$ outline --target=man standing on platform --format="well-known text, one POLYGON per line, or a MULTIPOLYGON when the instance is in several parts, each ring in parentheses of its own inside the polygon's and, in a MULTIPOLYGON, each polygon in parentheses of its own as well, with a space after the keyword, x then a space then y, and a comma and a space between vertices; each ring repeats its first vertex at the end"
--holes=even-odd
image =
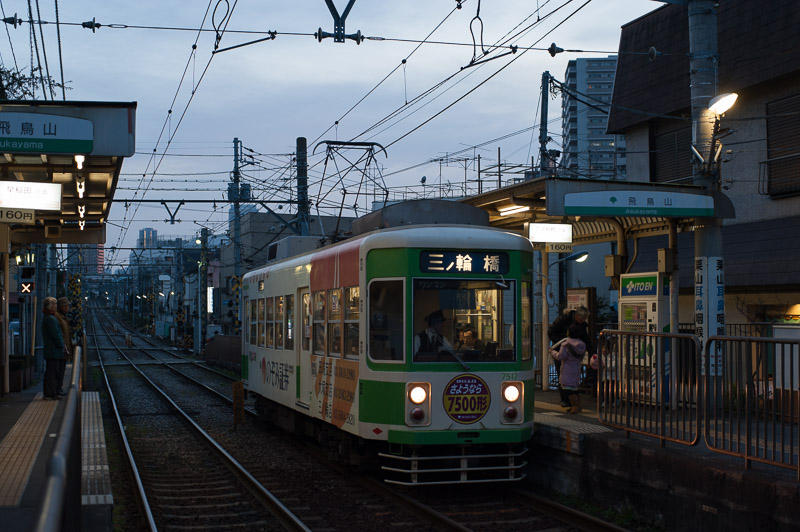
POLYGON ((44 378, 44 394, 45 398, 54 400, 58 398, 58 393, 60 385, 57 381, 59 368, 64 360, 64 342, 59 322, 55 315, 57 308, 57 300, 51 296, 44 299, 43 307, 42 336, 44 347, 44 357, 46 361, 46 366, 44 378))
POLYGON ((64 395, 63 387, 63 379, 65 371, 66 362, 72 360, 74 349, 72 330, 67 317, 70 310, 70 304, 69 299, 65 297, 60 297, 58 301, 56 317, 59 322, 64 343, 65 358, 59 362, 58 381, 59 395, 64 395))

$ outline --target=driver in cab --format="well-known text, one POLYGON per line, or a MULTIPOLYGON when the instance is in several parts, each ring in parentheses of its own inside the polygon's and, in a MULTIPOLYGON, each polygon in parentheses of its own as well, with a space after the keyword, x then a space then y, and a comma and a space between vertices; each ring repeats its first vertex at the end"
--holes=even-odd
POLYGON ((429 314, 425 319, 429 327, 414 336, 414 354, 425 354, 429 353, 434 354, 443 351, 453 352, 453 346, 442 333, 443 325, 446 320, 445 316, 441 310, 437 310, 429 314))

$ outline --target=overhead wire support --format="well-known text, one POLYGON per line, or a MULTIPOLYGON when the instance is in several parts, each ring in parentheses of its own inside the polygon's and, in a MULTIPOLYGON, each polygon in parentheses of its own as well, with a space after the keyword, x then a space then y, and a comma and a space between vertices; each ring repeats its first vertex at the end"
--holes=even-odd
POLYGON ((320 43, 323 39, 333 37, 334 42, 342 43, 346 40, 354 40, 359 46, 364 39, 360 30, 353 34, 345 34, 345 25, 346 19, 356 0, 350 0, 342 13, 340 15, 332 0, 324 0, 334 20, 334 33, 324 32, 320 26, 315 36, 320 43))

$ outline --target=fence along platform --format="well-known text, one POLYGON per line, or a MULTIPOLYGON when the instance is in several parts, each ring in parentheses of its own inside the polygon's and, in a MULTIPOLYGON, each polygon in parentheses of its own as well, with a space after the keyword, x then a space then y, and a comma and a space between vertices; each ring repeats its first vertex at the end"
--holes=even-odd
POLYGON ((113 499, 102 416, 98 392, 82 392, 81 420, 82 444, 82 460, 81 491, 83 524, 90 522, 99 525, 90 529, 97 530, 110 529, 113 504, 113 499))

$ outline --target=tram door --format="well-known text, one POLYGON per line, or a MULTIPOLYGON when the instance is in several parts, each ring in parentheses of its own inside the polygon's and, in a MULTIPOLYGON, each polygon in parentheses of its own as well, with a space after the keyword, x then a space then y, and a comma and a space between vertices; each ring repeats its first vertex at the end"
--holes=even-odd
POLYGON ((308 288, 300 288, 297 295, 297 299, 300 303, 297 307, 300 314, 298 321, 300 325, 300 340, 297 344, 297 365, 300 369, 300 389, 299 402, 306 406, 310 405, 312 388, 311 361, 312 348, 311 341, 312 320, 311 315, 312 310, 310 293, 308 288))

